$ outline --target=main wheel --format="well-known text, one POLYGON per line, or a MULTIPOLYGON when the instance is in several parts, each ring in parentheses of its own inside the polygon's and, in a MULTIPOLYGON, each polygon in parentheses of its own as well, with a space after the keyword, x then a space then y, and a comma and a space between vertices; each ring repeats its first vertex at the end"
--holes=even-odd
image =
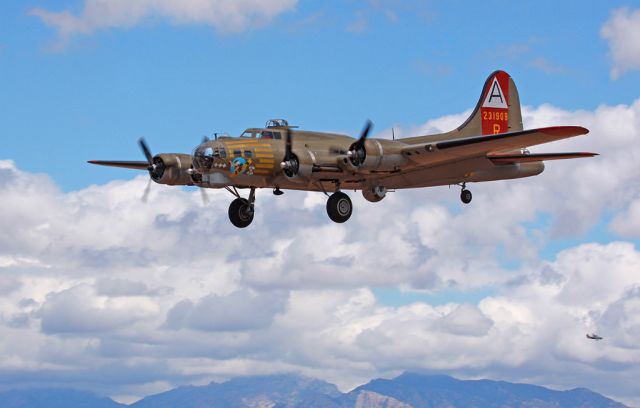
POLYGON ((348 195, 341 192, 337 192, 332 194, 327 201, 326 207, 328 215, 333 222, 339 223, 343 223, 347 221, 350 217, 352 213, 352 203, 348 195))
POLYGON ((469 190, 465 189, 463 189, 460 196, 462 202, 466 204, 469 204, 472 200, 472 194, 469 190))
POLYGON ((233 225, 239 228, 244 228, 250 225, 252 221, 254 216, 254 212, 250 205, 248 200, 243 198, 235 198, 231 203, 229 207, 228 215, 230 220, 233 225))

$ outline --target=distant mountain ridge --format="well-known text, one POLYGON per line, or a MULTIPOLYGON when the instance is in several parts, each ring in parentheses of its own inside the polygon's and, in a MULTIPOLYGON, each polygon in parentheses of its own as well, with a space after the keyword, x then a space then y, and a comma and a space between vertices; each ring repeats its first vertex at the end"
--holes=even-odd
POLYGON ((448 376, 405 373, 393 379, 376 379, 347 393, 341 393, 336 386, 324 381, 292 374, 235 378, 223 383, 211 383, 205 386, 184 386, 162 393, 146 397, 130 405, 124 405, 107 398, 102 398, 88 392, 50 389, 16 390, 0 393, 0 408, 78 408, 82 407, 111 408, 216 408, 240 407, 253 408, 452 408, 458 407, 471 408, 489 407, 568 408, 624 408, 624 405, 587 389, 581 388, 565 391, 557 391, 533 385, 487 380, 459 380, 448 376))

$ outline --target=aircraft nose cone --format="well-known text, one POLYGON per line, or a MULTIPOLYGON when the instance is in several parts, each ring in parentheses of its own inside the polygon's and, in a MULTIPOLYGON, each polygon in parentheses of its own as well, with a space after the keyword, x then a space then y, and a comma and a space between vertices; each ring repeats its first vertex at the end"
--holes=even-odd
POLYGON ((214 153, 213 148, 205 143, 203 143, 197 147, 194 151, 192 160, 194 168, 197 172, 202 173, 210 170, 213 164, 214 153))

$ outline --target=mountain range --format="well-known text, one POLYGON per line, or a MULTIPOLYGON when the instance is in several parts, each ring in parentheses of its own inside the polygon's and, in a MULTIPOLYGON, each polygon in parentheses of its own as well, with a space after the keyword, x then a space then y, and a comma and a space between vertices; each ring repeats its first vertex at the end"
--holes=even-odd
POLYGON ((225 407, 270 408, 390 408, 516 407, 545 408, 567 407, 596 408, 622 408, 626 406, 582 387, 566 391, 558 391, 534 385, 488 380, 459 380, 448 376, 405 373, 393 379, 376 379, 347 393, 341 393, 336 386, 324 381, 293 374, 245 377, 236 378, 222 383, 213 382, 204 386, 182 386, 160 394, 148 396, 130 405, 120 404, 110 399, 87 392, 62 389, 42 389, 12 390, 0 394, 0 408, 125 408, 200 408, 225 407))

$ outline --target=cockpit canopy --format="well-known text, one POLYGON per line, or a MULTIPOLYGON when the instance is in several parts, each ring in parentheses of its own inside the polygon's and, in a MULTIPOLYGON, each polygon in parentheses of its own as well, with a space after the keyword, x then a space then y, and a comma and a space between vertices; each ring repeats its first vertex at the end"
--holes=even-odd
POLYGON ((245 138, 279 139, 283 139, 283 131, 290 128, 294 128, 297 126, 290 126, 287 120, 283 119, 271 119, 266 122, 265 128, 250 128, 244 131, 240 137, 245 138))
POLYGON ((241 138, 250 138, 271 139, 282 139, 282 132, 274 130, 252 129, 248 129, 242 133, 241 138))
POLYGON ((265 128, 285 128, 289 127, 288 121, 284 119, 271 119, 266 122, 265 128))

